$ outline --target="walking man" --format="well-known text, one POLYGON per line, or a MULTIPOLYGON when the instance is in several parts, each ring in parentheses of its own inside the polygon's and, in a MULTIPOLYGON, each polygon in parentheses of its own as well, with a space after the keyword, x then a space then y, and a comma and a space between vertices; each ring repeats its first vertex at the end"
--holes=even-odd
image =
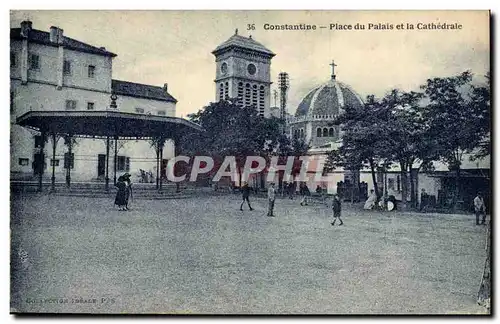
POLYGON ((250 193, 250 189, 247 182, 244 182, 242 188, 241 187, 242 195, 242 201, 240 205, 240 211, 244 211, 243 210, 242 208, 245 202, 246 201, 251 212, 253 209, 250 204, 249 197, 250 193))
POLYGON ((290 183, 289 181, 288 188, 289 199, 292 200, 293 200, 293 198, 295 191, 295 183, 296 182, 292 181, 290 183))
POLYGON ((308 197, 310 194, 310 192, 307 186, 304 182, 302 182, 299 187, 300 193, 302 195, 302 199, 300 203, 301 206, 308 205, 308 197))
POLYGON ((425 189, 422 189, 421 192, 420 209, 420 211, 426 212, 429 202, 429 196, 426 192, 425 189))
POLYGON ((268 196, 269 206, 267 216, 272 217, 274 217, 273 212, 276 195, 274 184, 275 183, 270 183, 268 190, 268 196))
POLYGON ((476 197, 474 199, 474 206, 476 218, 476 225, 485 224, 486 215, 485 210, 485 206, 483 198, 481 194, 481 192, 478 192, 476 197), (482 213, 482 221, 483 222, 479 223, 479 217, 482 213))
POLYGON ((335 194, 334 197, 332 206, 334 219, 331 225, 334 226, 337 219, 339 219, 340 223, 339 226, 343 225, 343 221, 341 219, 341 202, 340 198, 338 194, 335 194))

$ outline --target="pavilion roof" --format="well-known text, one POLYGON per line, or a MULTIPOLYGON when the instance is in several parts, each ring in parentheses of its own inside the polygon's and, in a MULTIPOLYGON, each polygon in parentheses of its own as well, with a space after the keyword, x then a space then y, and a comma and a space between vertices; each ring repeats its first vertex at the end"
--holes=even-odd
POLYGON ((150 138, 158 136, 164 136, 168 138, 173 138, 185 133, 190 133, 198 131, 204 131, 201 126, 190 121, 178 117, 174 117, 150 115, 144 115, 114 111, 30 111, 16 118, 16 123, 22 126, 50 133, 65 134, 71 134, 75 136, 86 137, 98 137, 103 138, 109 136, 123 138, 150 138))

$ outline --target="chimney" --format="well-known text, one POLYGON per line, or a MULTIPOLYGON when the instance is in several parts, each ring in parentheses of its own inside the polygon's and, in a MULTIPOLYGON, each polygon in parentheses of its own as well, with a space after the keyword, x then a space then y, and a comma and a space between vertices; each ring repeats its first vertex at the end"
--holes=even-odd
POLYGON ((21 22, 21 36, 25 37, 27 38, 31 29, 32 29, 32 22, 28 20, 21 22))
POLYGON ((58 35, 58 27, 52 26, 50 28, 50 38, 49 38, 51 43, 57 43, 58 35))
POLYGON ((59 28, 57 28, 57 41, 59 44, 63 44, 63 29, 59 28))
POLYGON ((164 83, 164 84, 163 88, 164 92, 168 92, 168 83, 164 83))

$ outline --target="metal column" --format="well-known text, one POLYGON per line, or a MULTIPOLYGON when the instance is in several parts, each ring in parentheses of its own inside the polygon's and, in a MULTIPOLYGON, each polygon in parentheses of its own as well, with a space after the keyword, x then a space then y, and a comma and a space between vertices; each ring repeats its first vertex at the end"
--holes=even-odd
POLYGON ((114 147, 114 185, 116 185, 117 178, 116 173, 117 175, 117 154, 118 136, 115 136, 114 139, 115 140, 114 147))
POLYGON ((51 161, 52 167, 51 188, 52 191, 55 191, 55 159, 56 151, 57 139, 57 135, 54 131, 52 134, 52 146, 53 144, 52 151, 52 163, 51 161))
POLYGON ((105 183, 105 190, 108 191, 109 189, 109 158, 110 142, 110 138, 111 137, 107 136, 106 141, 106 164, 105 183))
POLYGON ((44 169, 45 158, 44 154, 45 142, 45 138, 46 134, 45 131, 41 131, 41 137, 39 165, 37 166, 38 168, 39 173, 38 184, 38 191, 41 192, 43 191, 42 184, 44 169))
POLYGON ((68 157, 66 173, 66 184, 68 188, 71 186, 71 167, 74 162, 72 158, 72 141, 73 139, 71 134, 68 134, 67 138, 68 152, 68 157))

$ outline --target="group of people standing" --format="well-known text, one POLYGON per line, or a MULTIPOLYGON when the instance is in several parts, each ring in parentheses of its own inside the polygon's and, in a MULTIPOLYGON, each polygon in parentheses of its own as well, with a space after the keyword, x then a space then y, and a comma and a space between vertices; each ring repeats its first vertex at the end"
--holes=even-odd
MULTIPOLYGON (((267 191, 268 205, 268 210, 267 217, 275 217, 274 212, 274 208, 276 197, 276 191, 274 183, 270 183, 267 191)), ((334 226, 337 218, 340 222, 339 226, 344 224, 341 218, 341 201, 339 195, 335 193, 332 206, 334 219, 331 225, 334 226)), ((250 194, 250 189, 248 183, 244 182, 241 188, 242 196, 242 201, 240 205, 240 211, 243 211, 243 207, 246 201, 248 205, 250 211, 254 210, 251 206, 249 198, 250 194)), ((301 183, 299 187, 300 189, 300 193, 303 197, 300 203, 301 206, 308 205, 308 198, 310 195, 310 191, 305 183, 301 183)))
POLYGON ((126 173, 119 177, 115 185, 118 189, 117 194, 116 192, 115 200, 114 204, 118 206, 120 210, 124 211, 129 210, 128 207, 129 200, 132 196, 132 184, 130 178, 130 174, 126 173))
MULTIPOLYGON (((294 182, 284 182, 283 185, 283 189, 282 191, 283 195, 287 195, 291 201, 293 199, 296 192, 296 183, 294 182)), ((311 195, 311 194, 307 186, 303 181, 299 185, 299 193, 302 197, 301 203, 300 201, 301 206, 308 205, 308 200, 311 195)))
MULTIPOLYGON (((267 216, 272 217, 274 217, 273 213, 274 209, 274 204, 276 197, 276 192, 274 187, 274 183, 270 183, 267 193, 269 203, 267 216)), ((247 203, 250 211, 254 210, 251 206, 249 198, 250 194, 250 188, 247 182, 244 182, 241 188, 242 196, 242 201, 240 205, 240 211, 243 211, 243 206, 245 202, 247 203)))

